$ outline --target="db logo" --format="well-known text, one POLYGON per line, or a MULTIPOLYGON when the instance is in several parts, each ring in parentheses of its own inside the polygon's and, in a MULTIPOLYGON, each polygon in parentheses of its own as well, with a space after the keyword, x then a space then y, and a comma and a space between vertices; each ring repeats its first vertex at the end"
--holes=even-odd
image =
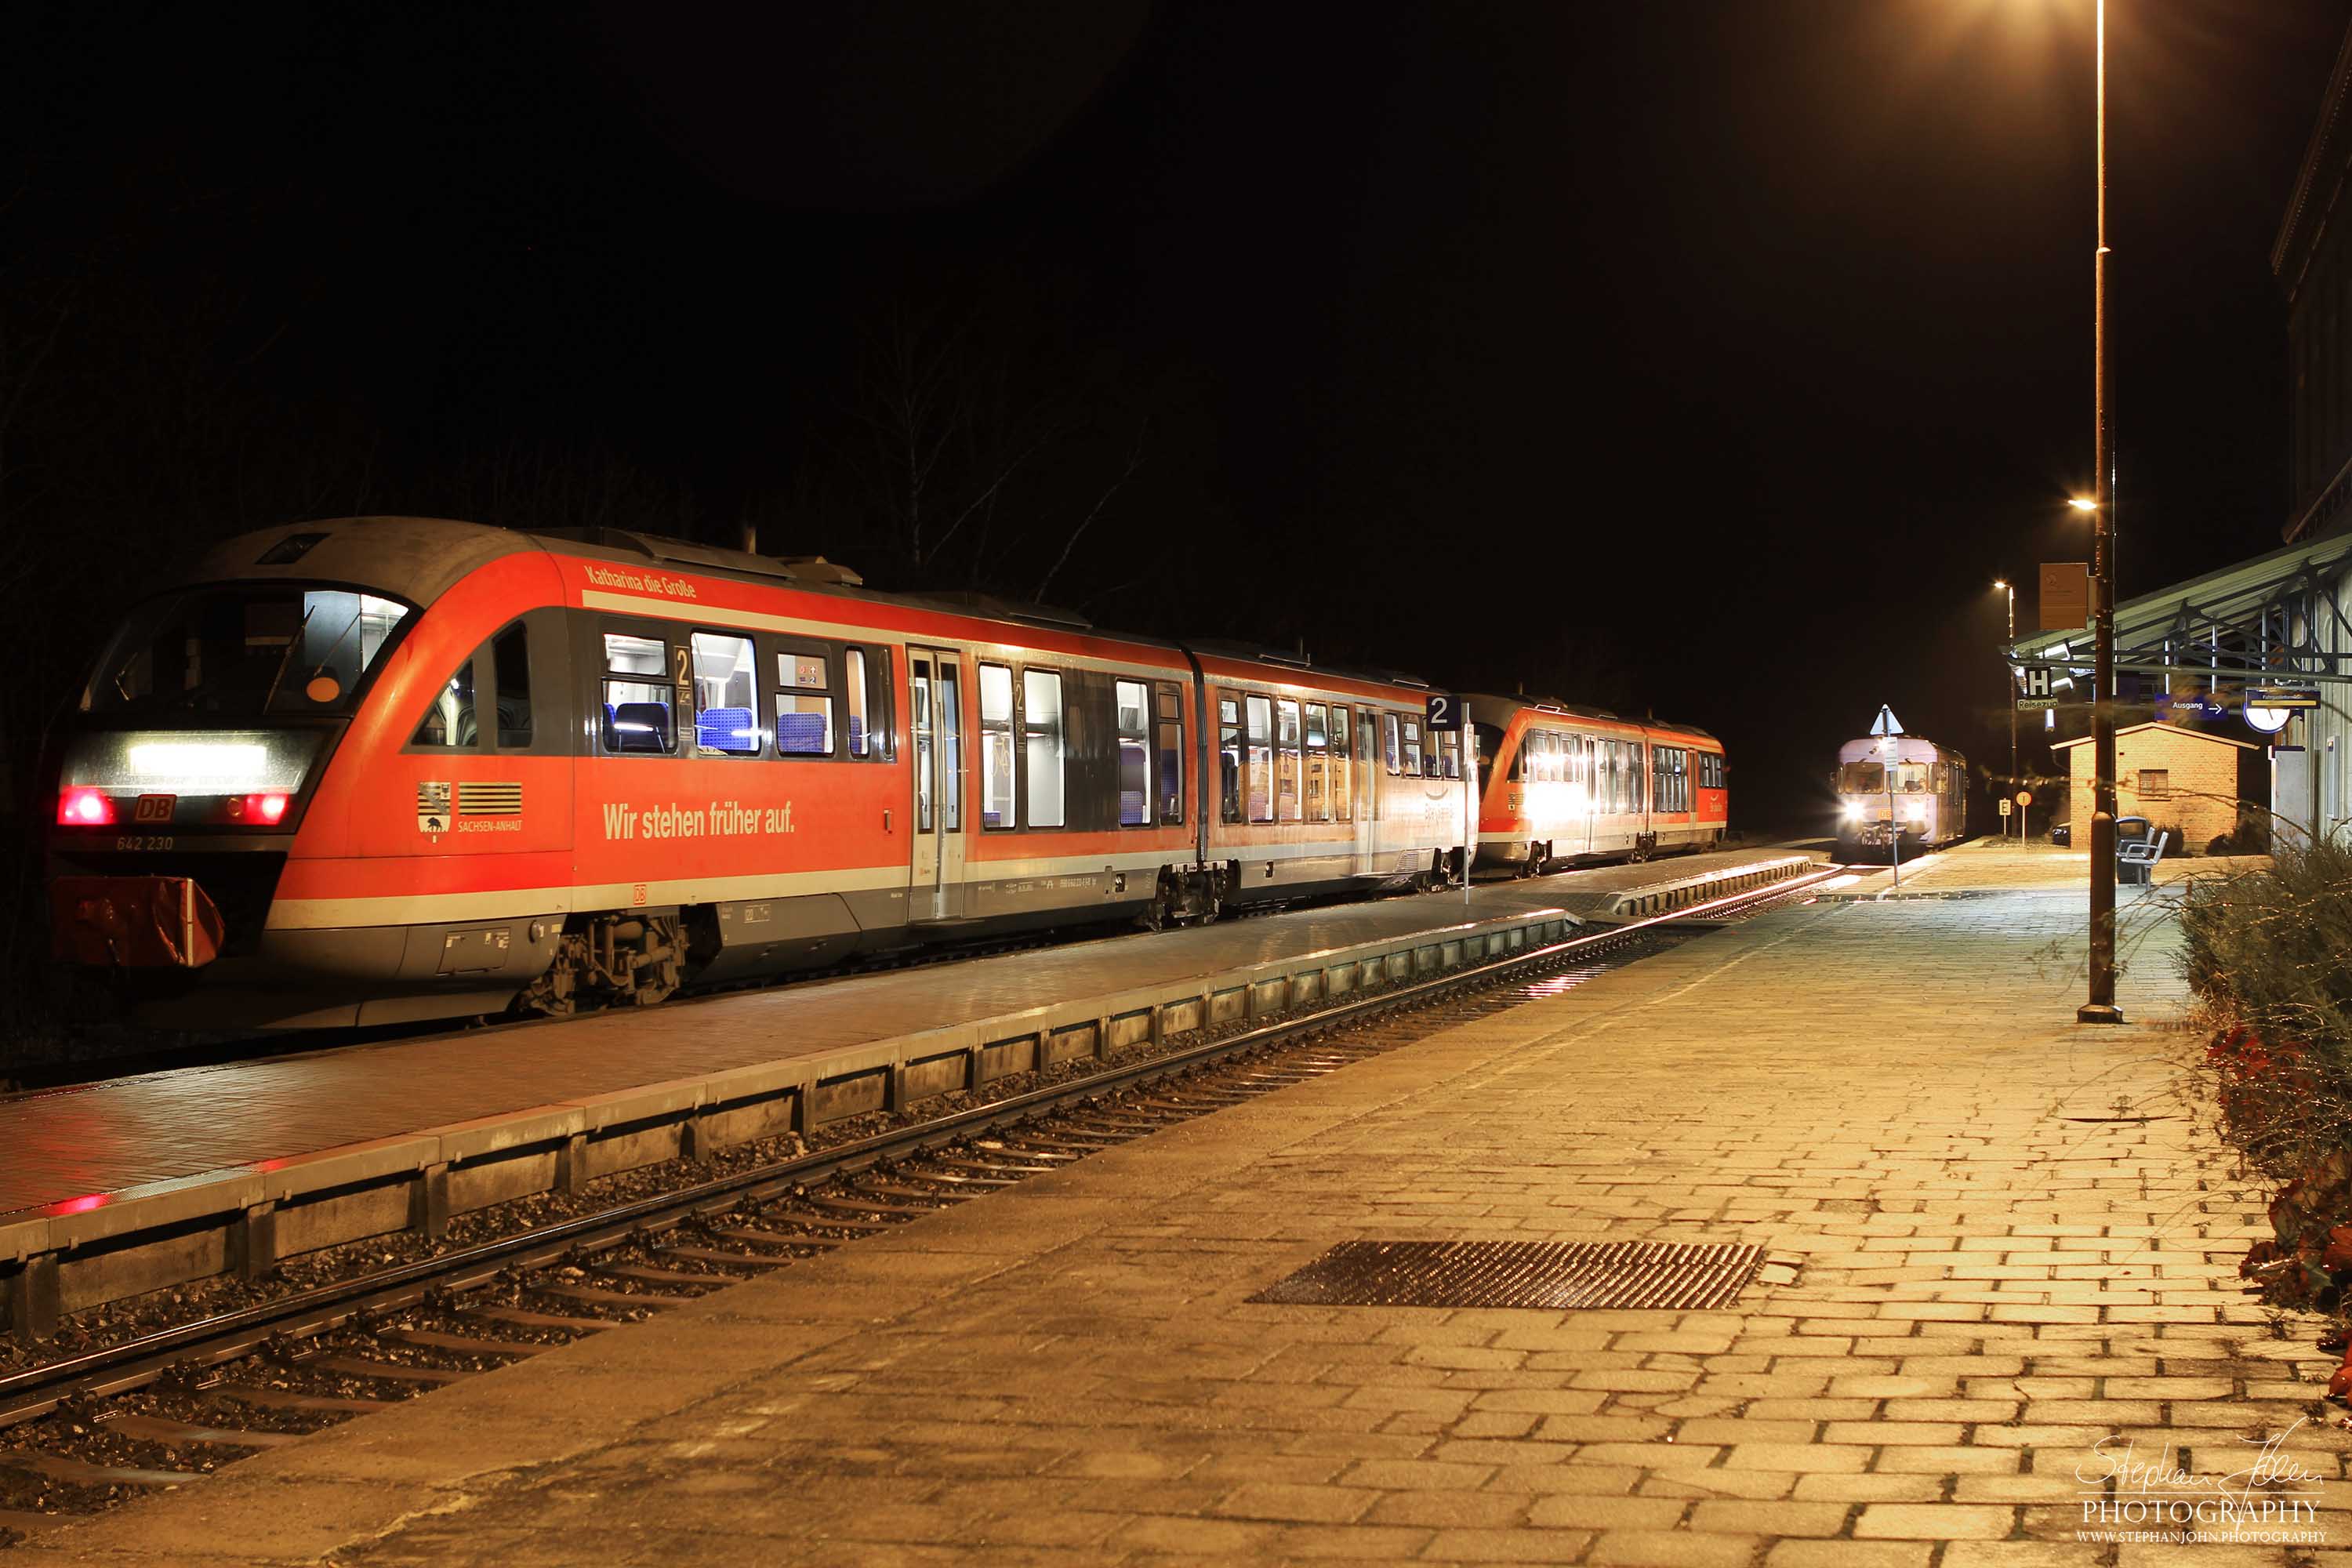
POLYGON ((647 900, 647 889, 646 884, 636 884, 633 886, 632 906, 644 906, 647 900))

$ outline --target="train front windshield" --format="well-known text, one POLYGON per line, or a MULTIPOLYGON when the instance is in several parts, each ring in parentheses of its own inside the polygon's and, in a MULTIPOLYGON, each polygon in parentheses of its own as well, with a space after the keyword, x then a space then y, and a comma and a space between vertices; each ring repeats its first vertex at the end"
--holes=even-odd
POLYGON ((401 602, 348 589, 272 584, 211 586, 156 600, 133 612, 101 659, 83 701, 84 711, 113 721, 184 722, 193 720, 338 715, 350 711, 362 679, 410 610, 401 602))
MULTIPOLYGON (((1842 771, 1839 786, 1842 794, 1883 795, 1888 792, 1885 766, 1876 762, 1858 762, 1846 764, 1842 771)), ((1895 792, 1900 794, 1926 793, 1928 787, 1927 765, 1922 763, 1899 763, 1895 765, 1895 792)))

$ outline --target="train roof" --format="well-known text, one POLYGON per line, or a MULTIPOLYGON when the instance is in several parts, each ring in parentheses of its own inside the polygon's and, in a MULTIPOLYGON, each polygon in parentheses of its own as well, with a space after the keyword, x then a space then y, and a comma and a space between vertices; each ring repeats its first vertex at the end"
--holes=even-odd
POLYGON ((933 609, 974 619, 1096 636, 1118 642, 1173 651, 1187 647, 1207 658, 1261 665, 1296 678, 1307 675, 1426 689, 1430 683, 1419 676, 1387 669, 1316 666, 1306 656, 1244 641, 1205 640, 1189 643, 1098 627, 1078 612, 973 592, 903 594, 867 589, 856 571, 821 556, 776 557, 630 530, 598 526, 524 531, 456 520, 392 516, 362 516, 287 524, 235 536, 208 550, 187 578, 191 582, 283 579, 352 584, 429 605, 467 575, 502 556, 532 552, 615 562, 656 562, 699 574, 875 604, 933 609))
POLYGON ((1628 716, 1597 706, 1571 703, 1552 697, 1518 694, 1465 693, 1463 699, 1475 717, 1503 711, 1507 713, 1521 710, 1594 720, 1714 742, 1718 738, 1696 725, 1672 721, 1628 716))
MULTIPOLYGON (((1961 753, 1922 737, 1905 735, 1892 738, 1895 760, 1901 762, 1930 762, 1945 758, 1966 762, 1961 753)), ((1838 758, 1840 764, 1860 762, 1885 760, 1886 737, 1864 736, 1848 742, 1840 748, 1838 758)))

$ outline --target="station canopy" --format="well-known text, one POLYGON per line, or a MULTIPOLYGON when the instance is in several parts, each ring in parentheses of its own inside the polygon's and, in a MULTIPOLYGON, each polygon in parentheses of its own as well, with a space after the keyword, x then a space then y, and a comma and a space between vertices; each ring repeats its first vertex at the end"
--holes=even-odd
MULTIPOLYGON (((2289 546, 2124 602, 2116 608, 2114 667, 2118 673, 2194 676, 2211 681, 2352 681, 2352 626, 2340 612, 2332 586, 2352 559, 2352 532, 2289 546)), ((2038 633, 2009 644, 2010 661, 2020 669, 2041 668, 2089 675, 2094 642, 2088 627, 2038 633)))

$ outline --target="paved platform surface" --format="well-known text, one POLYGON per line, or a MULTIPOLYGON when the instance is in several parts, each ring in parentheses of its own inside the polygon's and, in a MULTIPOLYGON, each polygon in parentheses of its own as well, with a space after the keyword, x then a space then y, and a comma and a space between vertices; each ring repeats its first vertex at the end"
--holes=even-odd
MULTIPOLYGON (((1877 864, 1855 867, 1853 880, 1823 890, 1826 897, 1877 897, 1897 893, 1945 894, 2000 891, 2068 893, 2087 899, 2089 853, 2033 841, 2022 845, 1994 839, 1976 839, 1903 864, 1898 869, 1877 864)), ((2267 863, 2267 857, 2169 858, 2157 863, 2152 884, 2118 886, 2119 905, 2127 905, 2198 878, 2225 875, 2267 863)))
POLYGON ((1646 887, 1771 857, 1734 851, 1475 887, 1472 892, 1392 897, 1234 920, 1200 930, 1127 934, 999 956, 680 1003, 644 1012, 625 1009, 558 1024, 443 1036, 217 1066, 173 1069, 93 1085, 0 1097, 0 1216, 56 1205, 77 1205, 141 1187, 758 1064, 824 1057, 852 1047, 1130 985, 1220 974, 1274 958, 1444 928, 1468 919, 1561 908, 1577 895, 1646 887))
POLYGON ((18 1563, 704 1564, 1507 1562, 1840 1568, 2347 1563, 2324 1548, 2084 1541, 2082 1492, 2114 1499, 2113 1459, 2216 1474, 2242 1472, 2271 1431, 2320 1511, 2311 1528, 2344 1549, 2347 1432, 2304 1417, 2327 1368, 2305 1323, 2279 1337, 2232 1276, 2262 1211, 2201 1121, 2162 936, 2144 946, 2122 989, 2131 1026, 2075 1026, 2072 901, 2028 890, 1965 899, 1820 902, 1768 915, 1325 1078, 1129 1145, 663 1317, 420 1399, 18 1549, 18 1563), (1748 1240, 1802 1267, 1721 1310, 1589 1312, 1299 1308, 1246 1300, 1337 1242, 1355 1237, 1748 1240))

